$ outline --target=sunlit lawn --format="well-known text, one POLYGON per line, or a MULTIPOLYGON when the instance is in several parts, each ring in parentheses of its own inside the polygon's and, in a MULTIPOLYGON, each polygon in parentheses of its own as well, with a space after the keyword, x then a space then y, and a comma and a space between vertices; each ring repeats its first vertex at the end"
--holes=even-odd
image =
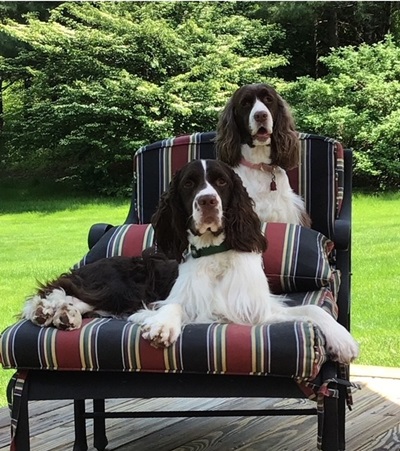
MULTIPOLYGON (((23 303, 25 297, 34 289, 36 279, 42 280, 58 275, 80 259, 87 250, 87 236, 90 226, 97 222, 108 222, 117 225, 123 222, 128 212, 128 200, 93 199, 42 188, 16 189, 0 185, 0 230, 2 258, 0 262, 0 279, 2 310, 0 321, 1 330, 13 322, 23 303)), ((353 223, 353 281, 352 332, 361 344, 361 356, 358 363, 368 365, 399 366, 400 336, 400 304, 399 299, 400 275, 400 195, 388 195, 376 197, 357 194, 354 198, 353 223)), ((0 405, 5 405, 5 387, 13 371, 0 370, 0 405)))
POLYGON ((353 249, 352 270, 353 274, 352 295, 352 332, 361 344, 361 355, 357 363, 369 365, 390 366, 400 367, 400 193, 382 196, 371 196, 359 195, 354 197, 353 210, 353 249))

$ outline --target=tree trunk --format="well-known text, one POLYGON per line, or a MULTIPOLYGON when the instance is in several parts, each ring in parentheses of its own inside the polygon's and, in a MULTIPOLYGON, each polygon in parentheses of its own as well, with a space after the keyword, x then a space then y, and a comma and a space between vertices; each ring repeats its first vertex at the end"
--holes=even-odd
POLYGON ((3 82, 1 76, 0 77, 0 134, 3 130, 4 124, 4 119, 3 102, 3 82))

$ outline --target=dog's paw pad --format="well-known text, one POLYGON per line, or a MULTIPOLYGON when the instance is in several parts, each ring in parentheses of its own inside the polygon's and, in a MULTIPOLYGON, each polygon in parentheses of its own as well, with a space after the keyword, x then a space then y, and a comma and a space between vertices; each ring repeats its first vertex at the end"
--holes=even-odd
POLYGON ((82 317, 79 311, 75 308, 69 304, 63 306, 58 309, 53 319, 53 323, 55 327, 61 330, 72 330, 80 328, 82 324, 82 317))
POLYGON ((39 304, 34 311, 32 317, 29 319, 35 324, 44 327, 49 325, 50 324, 51 324, 54 313, 53 309, 43 306, 45 305, 39 304))

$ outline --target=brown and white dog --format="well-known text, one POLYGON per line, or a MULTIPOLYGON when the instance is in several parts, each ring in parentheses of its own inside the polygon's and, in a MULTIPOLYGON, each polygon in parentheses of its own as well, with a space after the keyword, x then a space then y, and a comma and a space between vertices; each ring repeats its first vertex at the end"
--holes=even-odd
POLYGON ((297 166, 299 157, 299 142, 292 116, 286 103, 276 91, 271 86, 264 84, 250 84, 240 88, 235 92, 226 105, 220 116, 217 128, 217 137, 216 141, 218 158, 231 166, 240 177, 250 196, 255 203, 255 209, 262 222, 277 222, 292 223, 310 227, 311 221, 300 196, 294 193, 290 186, 286 171, 297 166))
POLYGON ((191 323, 228 322, 253 325, 297 320, 310 321, 319 326, 326 338, 327 350, 333 359, 345 363, 352 361, 358 354, 358 346, 347 330, 320 307, 313 305, 287 307, 280 298, 271 294, 262 266, 262 253, 266 247, 266 240, 261 232, 260 221, 253 208, 253 204, 238 175, 224 162, 213 160, 197 160, 188 164, 175 174, 169 189, 162 197, 157 211, 153 218, 156 240, 163 252, 173 255, 180 262, 179 275, 169 295, 165 300, 155 303, 156 309, 142 309, 131 316, 128 320, 142 324, 144 337, 156 346, 168 346, 176 341, 183 325, 191 323), (184 256, 187 247, 191 251, 184 256))

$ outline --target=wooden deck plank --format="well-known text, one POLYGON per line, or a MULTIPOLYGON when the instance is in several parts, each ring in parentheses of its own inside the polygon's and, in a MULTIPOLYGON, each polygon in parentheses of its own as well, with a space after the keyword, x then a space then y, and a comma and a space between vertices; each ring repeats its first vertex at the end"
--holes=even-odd
POLYGON ((379 436, 369 444, 363 446, 358 448, 357 451, 368 451, 372 449, 374 450, 387 451, 400 451, 400 424, 391 429, 385 432, 379 436))
MULTIPOLYGON (((239 448, 244 442, 244 436, 247 435, 250 441, 254 436, 253 428, 258 427, 258 423, 271 424, 275 422, 279 422, 282 418, 274 417, 237 417, 228 418, 224 417, 206 418, 193 418, 185 419, 181 422, 167 428, 167 430, 160 430, 156 433, 140 438, 136 445, 142 451, 149 451, 154 450, 154 442, 161 449, 173 449, 178 447, 184 451, 189 441, 191 449, 197 449, 197 442, 202 450, 207 443, 209 448, 215 449, 219 442, 223 441, 224 449, 239 448)), ((232 400, 227 400, 219 407, 225 409, 259 409, 277 407, 277 403, 284 404, 278 400, 244 399, 234 399, 232 400)), ((292 408, 305 407, 305 402, 294 399, 292 400, 285 400, 285 408, 292 408)), ((135 446, 135 442, 118 449, 127 450, 131 447, 135 446)))
MULTIPOLYGON (((243 451, 309 451, 316 448, 316 418, 299 416, 289 417, 238 417, 126 419, 114 419, 106 420, 109 443, 107 450, 131 451, 135 449, 142 451, 152 451, 156 449, 164 451, 195 451, 200 450, 225 451, 231 449, 243 451)), ((396 451, 400 449, 400 379, 391 379, 386 376, 396 374, 392 371, 380 377, 353 377, 352 380, 362 382, 363 389, 354 393, 354 410, 347 413, 347 449, 351 451, 396 451)), ((31 451, 67 451, 72 449, 73 437, 73 407, 70 401, 36 401, 29 404, 31 423, 31 451)), ((303 400, 249 399, 168 399, 106 400, 106 411, 150 410, 154 409, 167 410, 171 407, 178 410, 193 409, 268 408, 285 406, 289 408, 315 406, 312 402, 303 400)), ((9 450, 9 423, 8 408, 0 409, 0 451, 9 450)), ((88 419, 87 424, 89 451, 94 451, 92 444, 92 421, 88 419)))

